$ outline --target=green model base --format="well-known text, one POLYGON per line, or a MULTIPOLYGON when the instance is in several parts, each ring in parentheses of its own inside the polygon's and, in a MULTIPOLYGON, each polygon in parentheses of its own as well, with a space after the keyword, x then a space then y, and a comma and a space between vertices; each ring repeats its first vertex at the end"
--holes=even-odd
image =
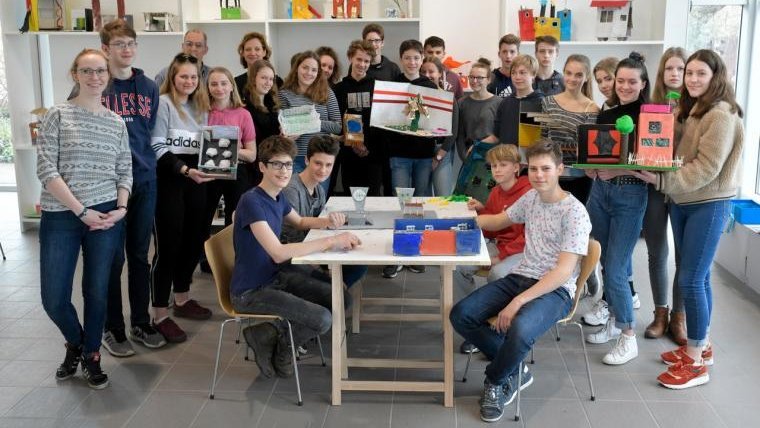
POLYGON ((571 167, 581 169, 619 169, 632 170, 643 171, 641 170, 650 171, 675 171, 679 168, 677 167, 645 166, 646 165, 618 164, 573 164, 571 167))

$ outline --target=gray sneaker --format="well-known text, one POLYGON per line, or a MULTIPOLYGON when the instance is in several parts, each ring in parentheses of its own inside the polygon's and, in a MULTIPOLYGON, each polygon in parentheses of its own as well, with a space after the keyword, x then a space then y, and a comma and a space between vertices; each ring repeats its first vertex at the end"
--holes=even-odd
POLYGON ((126 357, 134 355, 135 352, 131 344, 127 338, 124 330, 118 329, 120 330, 115 330, 105 331, 102 338, 101 343, 112 356, 119 357, 126 357))
POLYGON ((130 337, 133 341, 141 343, 145 346, 152 349, 163 347, 167 342, 161 333, 160 333, 148 323, 142 324, 133 326, 130 331, 130 337))
POLYGON ((509 391, 511 396, 509 399, 505 393, 503 385, 490 384, 487 379, 485 382, 483 396, 480 403, 480 415, 482 420, 486 422, 496 422, 503 416, 504 408, 514 397, 515 392, 509 391))

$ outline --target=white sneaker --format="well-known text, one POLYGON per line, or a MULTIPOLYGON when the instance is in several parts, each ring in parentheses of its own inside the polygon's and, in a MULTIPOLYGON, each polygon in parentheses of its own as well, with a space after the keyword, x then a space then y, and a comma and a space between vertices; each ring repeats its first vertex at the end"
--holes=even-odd
POLYGON ((629 336, 621 333, 615 345, 603 358, 602 362, 609 365, 619 365, 624 364, 638 356, 638 350, 636 336, 634 335, 629 336))
POLYGON ((632 296, 633 309, 635 310, 640 308, 641 306, 641 304, 638 293, 637 293, 632 296))
POLYGON ((601 344, 609 342, 611 340, 618 338, 621 334, 621 330, 615 326, 615 317, 609 317, 608 321, 601 329, 594 333, 586 334, 586 341, 593 344, 601 344))
POLYGON ((581 316, 581 320, 586 324, 593 326, 605 325, 610 317, 608 305, 606 301, 601 299, 596 302, 596 304, 592 307, 591 311, 581 316))

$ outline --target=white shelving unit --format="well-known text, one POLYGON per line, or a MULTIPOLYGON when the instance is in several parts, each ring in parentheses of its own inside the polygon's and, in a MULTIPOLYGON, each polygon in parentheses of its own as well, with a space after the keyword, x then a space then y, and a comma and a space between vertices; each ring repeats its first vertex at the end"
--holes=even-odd
MULTIPOLYGON (((280 77, 288 74, 290 57, 295 53, 325 45, 333 47, 339 55, 343 71, 347 69, 345 51, 350 41, 361 37, 361 29, 369 22, 378 22, 385 28, 385 47, 383 53, 394 61, 398 60, 397 49, 401 41, 411 38, 422 39, 436 34, 446 40, 448 53, 458 60, 473 60, 483 55, 498 64, 497 41, 502 35, 510 32, 518 34, 517 12, 521 6, 539 10, 539 0, 480 0, 473 2, 458 0, 407 0, 406 18, 385 18, 385 8, 396 6, 392 0, 363 0, 362 19, 333 19, 295 20, 287 19, 287 0, 241 0, 242 20, 220 20, 218 3, 206 0, 129 0, 126 4, 128 14, 133 15, 136 30, 144 29, 143 12, 169 12, 177 15, 175 32, 138 32, 139 51, 135 64, 152 77, 180 50, 183 33, 192 28, 200 28, 208 34, 209 53, 205 59, 206 64, 228 67, 235 75, 242 72, 236 49, 245 32, 257 31, 266 35, 274 51, 273 61, 280 77)), ((2 0, 0 4, 3 35, 16 162, 17 186, 22 230, 33 227, 39 220, 24 218, 25 213, 33 213, 39 199, 40 185, 35 174, 36 154, 29 137, 28 124, 33 118, 29 111, 40 106, 49 106, 66 99, 72 84, 67 72, 73 57, 84 47, 100 48, 98 33, 51 31, 21 34, 17 32, 25 13, 24 0, 2 0)), ((598 42, 593 32, 596 13, 587 0, 558 0, 558 10, 568 6, 573 12, 573 41, 562 42, 557 63, 559 69, 569 53, 579 52, 588 55, 593 62, 606 56, 624 57, 632 50, 638 50, 649 59, 650 72, 654 75, 657 60, 664 49, 672 44, 682 44, 685 39, 683 20, 689 0, 634 0, 634 33, 629 41, 598 42)), ((310 4, 323 15, 331 1, 311 0, 310 4)), ((101 2, 103 15, 115 15, 115 2, 101 2)), ((90 0, 67 0, 73 9, 89 8, 90 0)), ((522 52, 533 53, 533 42, 523 42, 522 52)))

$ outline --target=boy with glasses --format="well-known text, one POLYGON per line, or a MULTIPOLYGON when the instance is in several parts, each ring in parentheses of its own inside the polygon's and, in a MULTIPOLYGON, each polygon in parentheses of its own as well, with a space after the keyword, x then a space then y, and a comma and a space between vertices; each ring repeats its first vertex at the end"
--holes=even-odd
MULTIPOLYGON (((234 232, 235 262, 231 282, 231 298, 235 310, 244 313, 266 313, 280 316, 290 321, 295 347, 300 346, 315 335, 327 332, 331 325, 331 283, 314 278, 284 263, 296 257, 320 251, 348 251, 360 245, 359 239, 353 234, 346 232, 337 235, 305 242, 282 244, 279 239, 284 223, 301 230, 341 226, 346 218, 338 213, 327 218, 302 217, 292 207, 282 192, 291 179, 296 148, 292 141, 282 136, 270 136, 259 145, 259 168, 263 176, 261 183, 244 194, 238 203, 233 224, 234 232)), ((255 354, 255 360, 263 376, 270 377, 274 374, 283 377, 292 376, 293 370, 286 322, 260 324, 244 329, 244 338, 255 354)))
POLYGON ((371 60, 371 63, 366 75, 374 80, 393 81, 401 74, 401 70, 397 64, 390 60, 382 54, 382 49, 384 45, 384 30, 381 25, 374 23, 370 23, 363 28, 362 35, 362 39, 372 44, 375 53, 371 60))
MULTIPOLYGON (((199 29, 191 29, 186 32, 181 47, 182 52, 186 54, 194 57, 200 62, 201 74, 201 84, 206 85, 208 73, 211 68, 203 63, 203 59, 208 52, 207 39, 206 33, 199 29)), ((156 85, 160 88, 166 78, 168 67, 163 67, 154 78, 156 85)))
POLYGON ((108 66, 112 79, 102 96, 102 104, 123 118, 127 128, 132 156, 133 184, 126 213, 121 245, 117 251, 111 270, 109 285, 107 316, 102 340, 102 344, 112 356, 121 357, 133 356, 135 352, 126 334, 122 308, 121 275, 125 261, 124 246, 126 241, 126 258, 128 262, 128 291, 130 306, 130 323, 129 338, 149 348, 160 348, 166 344, 165 338, 151 326, 148 308, 150 301, 150 267, 148 255, 156 203, 156 156, 150 144, 152 130, 155 124, 159 98, 158 87, 140 69, 132 67, 137 51, 136 32, 121 19, 107 23, 100 32, 101 48, 108 59, 108 66))

